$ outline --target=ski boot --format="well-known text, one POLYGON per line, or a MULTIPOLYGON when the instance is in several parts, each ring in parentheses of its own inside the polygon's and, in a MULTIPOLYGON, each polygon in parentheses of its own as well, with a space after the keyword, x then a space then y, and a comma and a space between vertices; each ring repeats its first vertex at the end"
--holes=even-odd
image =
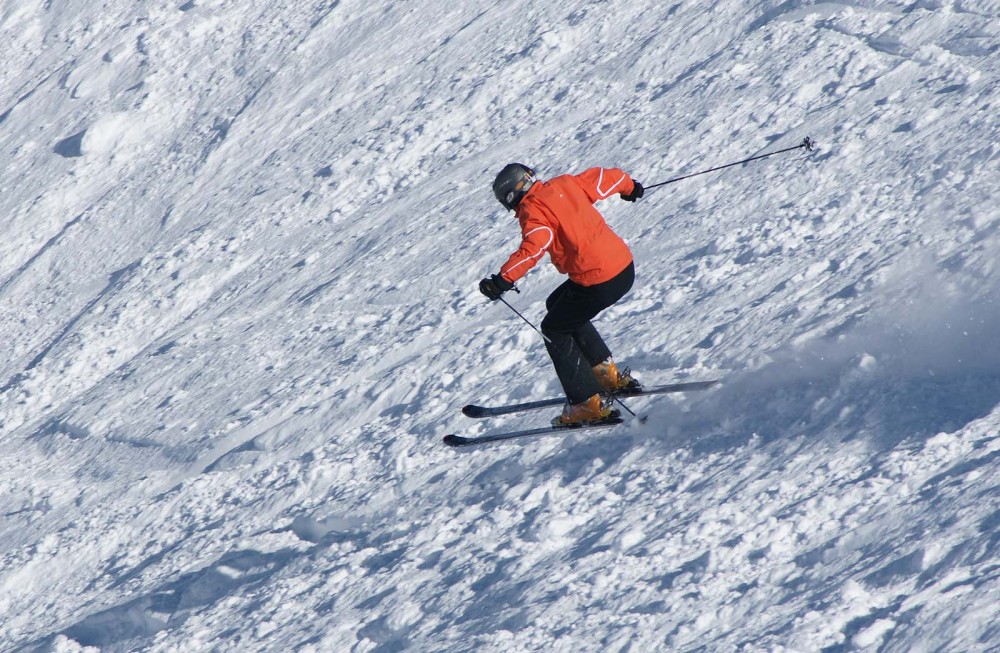
POLYGON ((551 422, 553 426, 571 426, 597 422, 620 416, 619 412, 611 408, 611 402, 603 402, 599 394, 595 394, 584 402, 576 404, 567 403, 560 415, 554 418, 551 422))
POLYGON ((626 395, 641 390, 642 386, 637 380, 632 377, 628 368, 620 371, 617 367, 613 360, 610 359, 593 367, 593 371, 599 383, 605 392, 620 395, 626 395))

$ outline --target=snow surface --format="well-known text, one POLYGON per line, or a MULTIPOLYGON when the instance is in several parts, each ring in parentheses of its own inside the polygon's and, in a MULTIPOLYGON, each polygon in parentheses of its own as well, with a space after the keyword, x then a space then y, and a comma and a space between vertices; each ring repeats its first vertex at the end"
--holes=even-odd
MULTIPOLYGON (((0 1, 0 334, 0 649, 7 651, 1000 651, 1000 3, 994 0, 570 2, 566 3, 320 0, 125 2, 0 1), (624 167, 646 184, 796 144, 809 135, 819 146, 655 189, 634 206, 612 199, 601 208, 636 254, 639 279, 633 293, 598 320, 618 358, 648 383, 722 378, 721 387, 701 394, 630 401, 648 423, 456 452, 440 437, 538 425, 548 413, 475 422, 460 415, 461 405, 551 396, 559 390, 537 334, 475 288, 517 246, 517 227, 491 197, 491 177, 509 160, 525 161, 548 176, 600 164, 624 167)), ((511 301, 536 322, 559 276, 548 264, 531 273, 511 301)))

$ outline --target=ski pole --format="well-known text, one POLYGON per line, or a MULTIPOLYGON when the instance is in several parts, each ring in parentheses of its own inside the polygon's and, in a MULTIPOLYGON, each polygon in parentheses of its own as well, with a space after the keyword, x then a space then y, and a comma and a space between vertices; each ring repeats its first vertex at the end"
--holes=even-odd
POLYGON ((646 420, 646 416, 640 417, 633 411, 622 401, 620 397, 615 394, 611 395, 612 400, 616 402, 624 409, 630 414, 634 417, 638 418, 643 424, 646 420))
MULTIPOLYGON (((516 309, 501 296, 497 298, 504 303, 509 308, 527 324, 542 336, 546 343, 550 343, 551 339, 546 336, 542 331, 526 318, 516 309)), ((513 288, 517 293, 521 292, 516 287, 513 288)))
POLYGON ((691 174, 680 176, 663 182, 643 187, 647 190, 697 176, 720 170, 742 164, 768 157, 800 149, 811 151, 815 148, 815 142, 807 136, 799 145, 768 153, 752 157, 739 161, 727 164, 691 174))
MULTIPOLYGON (((497 298, 501 301, 526 323, 542 336, 546 343, 551 343, 551 339, 547 337, 544 333, 518 311, 501 296, 497 298)), ((638 418, 643 424, 646 420, 646 416, 640 417, 625 404, 619 396, 612 394, 611 399, 616 402, 626 411, 634 417, 638 418)), ((512 289, 520 293, 516 286, 512 289)))
MULTIPOLYGON (((539 334, 544 339, 546 343, 551 343, 551 339, 546 336, 542 331, 526 318, 516 309, 501 296, 497 298, 506 305, 512 311, 539 334)), ((613 401, 617 402, 620 406, 634 417, 637 417, 643 424, 646 420, 646 416, 640 417, 623 402, 619 396, 612 394, 611 397, 613 401)), ((519 293, 521 292, 515 285, 512 289, 519 293)))

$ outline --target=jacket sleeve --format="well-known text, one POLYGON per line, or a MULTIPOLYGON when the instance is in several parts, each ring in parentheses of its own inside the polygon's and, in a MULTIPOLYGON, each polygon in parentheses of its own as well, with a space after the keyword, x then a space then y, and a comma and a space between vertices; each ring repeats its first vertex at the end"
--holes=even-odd
POLYGON ((519 247, 501 267, 500 273, 504 278, 513 283, 525 276, 530 269, 534 267, 552 245, 554 238, 554 233, 552 228, 540 220, 530 217, 525 221, 522 231, 522 241, 519 247))
POLYGON ((630 175, 623 170, 615 168, 608 168, 594 167, 574 176, 574 178, 587 195, 591 202, 606 199, 614 194, 631 193, 634 189, 634 182, 630 175))

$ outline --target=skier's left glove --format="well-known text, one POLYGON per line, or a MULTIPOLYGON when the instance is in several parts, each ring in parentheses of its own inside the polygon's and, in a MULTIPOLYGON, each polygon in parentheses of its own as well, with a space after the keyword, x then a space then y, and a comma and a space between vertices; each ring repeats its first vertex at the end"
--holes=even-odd
POLYGON ((634 202, 638 199, 643 197, 644 193, 644 189, 640 182, 633 179, 634 187, 633 191, 629 194, 622 193, 620 196, 623 200, 630 202, 634 202))
POLYGON ((496 301, 505 292, 510 290, 514 287, 513 283, 505 279, 502 275, 495 274, 490 277, 482 279, 479 285, 480 292, 492 301, 496 301))

